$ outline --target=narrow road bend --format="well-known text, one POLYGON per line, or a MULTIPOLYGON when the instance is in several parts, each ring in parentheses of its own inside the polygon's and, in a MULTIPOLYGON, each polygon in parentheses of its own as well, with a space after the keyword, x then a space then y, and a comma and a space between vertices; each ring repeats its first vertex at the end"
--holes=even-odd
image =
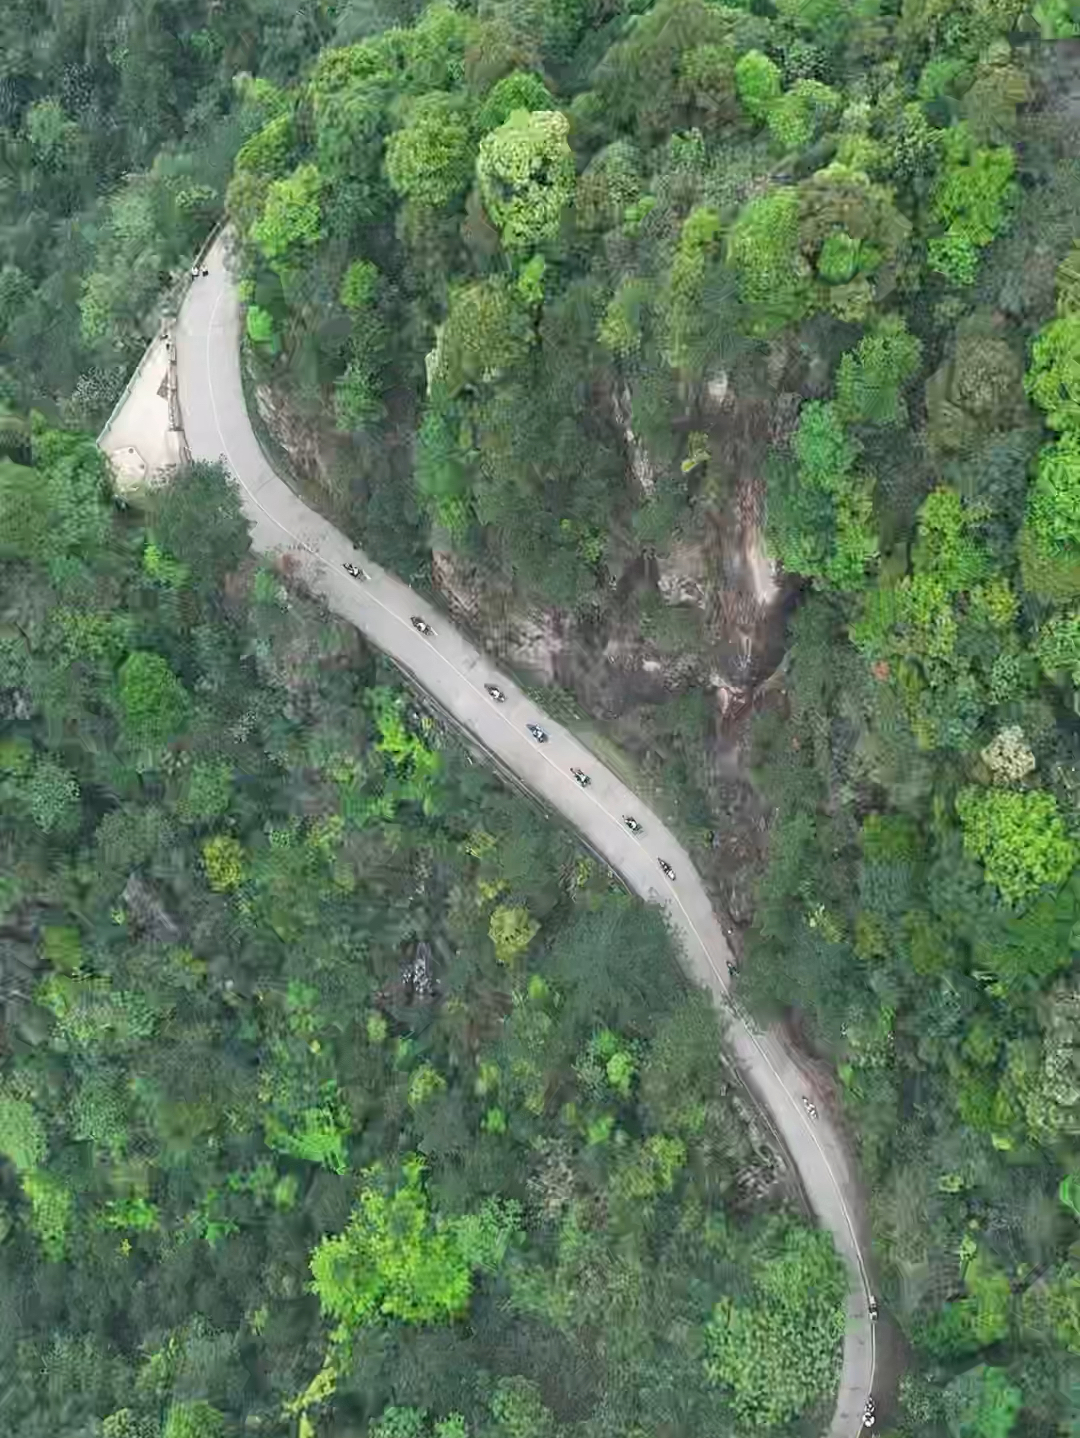
POLYGON ((713 994, 740 1073, 794 1162, 816 1217, 831 1233, 850 1275, 841 1379, 829 1438, 853 1438, 862 1428, 863 1406, 872 1389, 875 1361, 874 1327, 868 1312, 867 1238, 853 1162, 827 1113, 811 1121, 801 1103, 807 1084, 794 1058, 774 1032, 754 1030, 731 1001, 726 965, 731 956, 722 928, 687 854, 655 814, 576 740, 499 672, 441 613, 354 546, 335 527, 303 503, 270 466, 250 425, 241 378, 239 300, 226 266, 227 242, 220 237, 205 260, 210 274, 192 283, 175 325, 180 403, 188 445, 194 459, 223 460, 239 485, 256 551, 288 553, 307 584, 376 646, 403 665, 434 698, 545 801, 560 812, 645 900, 663 905, 682 942, 687 970, 713 994), (551 739, 541 746, 526 733, 526 722, 540 723, 551 739), (583 791, 571 777, 571 765, 587 770, 593 782, 583 791), (482 687, 490 681, 506 692, 506 703, 494 704, 482 687), (409 623, 412 616, 426 618, 435 636, 424 638, 409 623), (357 563, 369 576, 363 583, 344 573, 344 562, 357 563), (636 837, 621 823, 623 814, 635 815, 644 828, 636 837), (658 856, 671 863, 677 878, 670 884, 658 867, 658 856))

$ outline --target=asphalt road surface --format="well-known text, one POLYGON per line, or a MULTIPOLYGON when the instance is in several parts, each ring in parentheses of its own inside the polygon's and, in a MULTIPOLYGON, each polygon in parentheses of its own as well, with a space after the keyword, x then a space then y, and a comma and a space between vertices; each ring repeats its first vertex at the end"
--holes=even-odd
POLYGON ((867 1308, 869 1282, 863 1256, 866 1241, 853 1165, 841 1139, 825 1111, 814 1121, 803 1108, 808 1081, 775 1033, 752 1030, 731 1003, 726 965, 731 956, 724 933, 689 857, 655 814, 566 731, 520 692, 437 610, 354 546, 332 525, 304 504, 271 468, 250 425, 241 382, 239 303, 226 267, 226 245, 220 238, 206 259, 210 274, 193 281, 175 326, 180 400, 187 440, 194 459, 222 460, 239 483, 257 551, 289 553, 302 577, 333 609, 406 669, 431 696, 550 806, 558 810, 645 900, 663 905, 683 944, 687 970, 713 994, 742 1077, 798 1171, 811 1205, 848 1265, 850 1284, 841 1384, 829 1434, 849 1438, 861 1431, 863 1405, 872 1388, 875 1361, 874 1330, 867 1308), (540 745, 525 731, 527 722, 539 723, 551 738, 540 745), (573 765, 591 775, 591 786, 582 790, 570 774, 573 765), (427 620, 435 633, 425 638, 409 622, 414 615, 427 620), (482 686, 494 682, 507 696, 505 703, 494 703, 482 686), (644 830, 635 836, 622 824, 622 815, 634 815, 644 830), (342 568, 346 562, 360 566, 368 578, 353 579, 342 568), (669 882, 658 865, 659 857, 671 864, 676 878, 669 882))

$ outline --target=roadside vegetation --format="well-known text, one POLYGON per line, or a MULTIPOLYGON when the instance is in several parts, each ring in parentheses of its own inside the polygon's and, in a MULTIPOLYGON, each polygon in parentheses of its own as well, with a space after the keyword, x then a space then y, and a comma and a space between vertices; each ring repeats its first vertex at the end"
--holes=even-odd
POLYGON ((20 0, 0 16, 0 961, 5 1019, 0 1035, 0 1411, 19 1434, 211 1438, 247 1431, 325 1438, 524 1438, 813 1431, 828 1410, 837 1357, 836 1260, 785 1206, 726 1086, 714 1017, 678 980, 666 935, 563 838, 469 765, 353 636, 254 558, 223 477, 198 466, 144 510, 113 512, 91 442, 190 255, 223 212, 235 226, 250 371, 329 514, 404 576, 432 575, 434 557, 498 587, 500 603, 560 613, 597 646, 565 683, 588 710, 604 640, 629 626, 682 689, 622 729, 696 834, 745 850, 714 761, 721 724, 702 681, 750 687, 779 656, 768 650, 740 669, 749 592, 732 578, 732 516, 760 515, 791 606, 784 680, 761 698, 753 739, 754 782, 773 815, 738 989, 762 1018, 785 1017, 834 1068, 871 1197, 882 1310, 905 1336, 907 1371, 881 1429, 909 1438, 1071 1435, 1080 1423, 1080 1043, 1080 752, 1080 14, 1071 0, 811 0, 412 4, 407 0, 58 7, 20 0), (661 585, 698 545, 698 590, 661 585))
MULTIPOLYGON (((768 548, 804 593, 791 627, 786 693, 767 704, 756 734, 756 773, 775 814, 741 990, 761 1014, 793 1014, 808 1042, 833 1061, 873 1192, 876 1251, 889 1308, 912 1346, 895 1426, 908 1435, 1070 1431, 1078 1327, 1073 1208, 1078 815, 1074 688, 1080 675, 1080 432, 1076 18, 1066 7, 782 5, 732 9, 697 0, 666 0, 631 16, 430 8, 412 25, 327 48, 238 159, 227 202, 239 225, 253 362, 302 409, 333 408, 350 475, 334 501, 373 545, 403 566, 436 547, 507 577, 521 601, 564 607, 601 624, 626 573, 718 521, 749 468, 766 491, 768 548), (713 390, 722 375, 732 398, 717 411, 713 390), (644 451, 650 481, 632 478, 644 451)), ((724 619, 685 605, 665 610, 645 586, 641 615, 673 653, 700 651, 703 624, 723 656, 724 619)))
POLYGON ((665 1430, 713 1435, 827 1420, 838 1373, 845 1279, 829 1238, 807 1225, 724 1064, 718 1018, 705 996, 687 988, 663 922, 519 798, 469 761, 350 628, 252 555, 236 496, 217 467, 192 465, 140 508, 116 508, 94 440, 34 420, 0 463, 0 1363, 7 1430, 31 1438, 222 1438, 236 1434, 551 1438, 665 1430))

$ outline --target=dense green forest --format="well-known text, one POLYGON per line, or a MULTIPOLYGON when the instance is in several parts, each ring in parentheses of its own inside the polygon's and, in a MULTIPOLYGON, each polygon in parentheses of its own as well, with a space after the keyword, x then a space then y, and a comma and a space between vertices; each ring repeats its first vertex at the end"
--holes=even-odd
MULTIPOLYGON (((738 991, 762 1018, 785 1015, 834 1067, 871 1200, 883 1308, 906 1342, 891 1431, 906 1438, 999 1438, 1080 1433, 1080 746, 1080 9, 1065 0, 752 0, 487 0, 458 4, 53 6, 22 0, 0 20, 0 437, 0 699, 3 1228, 0 1410, 13 1433, 195 1438, 245 1431, 408 1438, 706 1434, 820 1425, 835 1376, 838 1275, 830 1250, 787 1206, 730 1090, 714 1016, 678 979, 663 927, 440 735, 355 637, 255 561, 223 477, 197 466, 143 510, 114 512, 93 447, 75 432, 108 412, 174 278, 222 212, 235 225, 252 375, 318 438, 320 505, 403 575, 423 572, 437 548, 597 630, 626 613, 667 654, 731 658, 724 611, 661 603, 651 567, 689 537, 721 532, 746 483, 765 493, 767 540, 794 601, 784 686, 761 698, 754 736, 754 780, 774 814, 738 991)), ((710 706, 692 689, 657 718, 683 800, 718 736, 710 706)), ((697 788, 693 821, 708 826, 717 799, 697 788)))
POLYGON ((348 488, 331 496, 371 543, 401 563, 437 543, 509 574, 522 597, 603 614, 632 563, 713 520, 733 498, 735 436, 765 395, 796 395, 789 422, 769 403, 750 455, 767 489, 769 548, 805 591, 791 627, 786 702, 767 706, 756 735, 758 784, 776 811, 741 992, 764 1015, 794 1010, 807 1040, 834 1061, 873 1197, 876 1251, 890 1308, 911 1344, 896 1430, 913 1435, 1076 1432, 1080 1314, 1077 1058, 1080 790, 1074 685, 1080 684, 1080 60, 1077 20, 1066 5, 811 3, 724 7, 701 0, 665 0, 636 14, 568 7, 429 8, 415 26, 326 51, 239 156, 229 194, 248 282, 248 332, 258 371, 350 435, 348 488), (622 393, 657 472, 651 495, 631 484, 614 402, 622 393), (709 411, 710 382, 724 375, 735 417, 709 411))
POLYGON ((711 1006, 682 982, 662 921, 437 730, 353 632, 253 559, 234 493, 216 468, 193 465, 143 512, 115 509, 93 440, 37 423, 0 470, 3 629, 0 633, 0 962, 4 966, 0 1108, 0 1367, 5 1431, 17 1435, 208 1438, 237 1432, 510 1437, 734 1432, 830 1411, 845 1283, 830 1242, 786 1203, 772 1156, 742 1118, 711 1006))

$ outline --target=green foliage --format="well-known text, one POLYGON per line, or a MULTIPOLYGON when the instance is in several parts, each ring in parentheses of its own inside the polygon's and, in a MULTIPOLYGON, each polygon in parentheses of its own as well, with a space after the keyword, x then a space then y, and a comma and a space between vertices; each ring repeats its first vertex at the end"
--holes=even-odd
POLYGON ((944 1400, 949 1429, 954 1438, 1009 1438, 1023 1403, 1023 1391, 1014 1385, 1004 1369, 981 1364, 964 1372, 950 1382, 945 1391, 944 1400))
POLYGON ((423 1064, 413 1072, 410 1078, 408 1097, 409 1107, 416 1111, 430 1100, 446 1090, 446 1081, 433 1065, 423 1064))
POLYGON ((793 188, 783 188, 753 200, 742 210, 727 236, 727 259, 739 275, 741 296, 754 316, 751 327, 755 333, 768 334, 800 319, 810 310, 812 302, 808 268, 799 254, 799 196, 793 188))
POLYGON ((249 305, 246 310, 245 319, 246 333, 253 343, 275 347, 277 343, 277 334, 274 319, 270 312, 258 305, 249 305))
POLYGON ((49 758, 40 757, 34 763, 18 796, 34 822, 45 834, 70 832, 77 825, 80 815, 80 791, 77 781, 71 773, 49 758))
POLYGON ((704 285, 709 258, 717 249, 721 228, 719 213, 708 207, 697 207, 684 221, 672 265, 665 300, 667 331, 667 360, 675 369, 686 369, 690 365, 694 350, 693 340, 699 327, 704 285))
POLYGON ((67 1254, 69 1233, 74 1209, 74 1196, 69 1187, 56 1175, 41 1169, 35 1169, 22 1174, 22 1187, 30 1206, 29 1226, 37 1238, 44 1256, 49 1262, 61 1262, 67 1254))
POLYGON ((832 1390, 838 1366, 838 1352, 844 1329, 844 1280, 841 1266, 826 1235, 781 1223, 768 1226, 756 1245, 753 1271, 753 1297, 749 1301, 723 1297, 717 1304, 706 1330, 706 1365, 711 1379, 729 1391, 732 1410, 740 1422, 759 1429, 784 1423, 832 1390))
POLYGON ((573 157, 567 138, 569 124, 561 111, 513 111, 504 123, 481 139, 477 161, 477 173, 482 199, 508 250, 530 249, 556 236, 562 215, 573 193, 575 181, 573 157))
POLYGON ((526 907, 499 905, 492 911, 489 922, 489 934, 495 949, 496 956, 500 963, 512 965, 528 946, 539 931, 540 925, 530 914, 526 907))
POLYGON ((272 266, 280 270, 297 261, 299 252, 318 243, 322 233, 320 199, 322 179, 316 165, 306 164, 297 167, 289 176, 273 182, 268 189, 262 216, 252 228, 252 239, 272 266))
POLYGON ((1037 0, 1032 9, 1032 14, 1039 27, 1041 37, 1045 40, 1065 39, 1080 36, 1080 19, 1076 16, 1074 7, 1069 0, 1037 0))
POLYGON ((869 570, 878 555, 878 540, 872 524, 872 481, 856 471, 860 447, 844 430, 836 403, 813 401, 803 406, 792 443, 798 469, 780 461, 770 476, 768 527, 770 545, 787 570, 814 577, 839 590, 864 588, 869 570))
POLYGON ((251 171, 270 177, 280 176, 284 172, 295 142, 295 132, 293 118, 288 114, 281 114, 276 116, 242 145, 236 156, 235 169, 239 171, 251 171))
POLYGON ((1080 312, 1066 314, 1050 322, 1035 338, 1032 344, 1030 365, 1025 376, 1025 387, 1029 396, 1046 414, 1046 423, 1052 429, 1067 431, 1080 424, 1080 312))
POLYGON ((474 164, 474 152, 468 119, 459 102, 449 95, 436 93, 417 99, 410 109, 405 127, 391 135, 386 144, 386 167, 390 182, 397 193, 423 206, 444 207, 466 190, 471 180, 474 164))
POLYGON ((33 467, 0 457, 0 556, 6 559, 19 559, 48 564, 101 544, 106 524, 106 514, 102 502, 107 471, 104 459, 89 437, 37 428, 30 433, 33 467))
POLYGON ((457 291, 452 295, 446 322, 439 334, 432 372, 452 395, 467 385, 493 381, 523 362, 528 353, 533 336, 529 316, 509 286, 494 277, 457 291))
POLYGON ((1063 676, 1076 685, 1080 685, 1080 612, 1052 614, 1038 631, 1035 648, 1035 653, 1045 675, 1053 680, 1063 676))
POLYGON ((865 322, 874 306, 891 295, 909 246, 911 223, 896 207, 892 189, 872 181, 866 173, 835 161, 799 184, 798 240, 803 263, 811 265, 818 282, 813 303, 846 321, 865 322))
POLYGON ((1068 836, 1054 795, 1041 791, 980 790, 969 786, 957 796, 956 806, 963 830, 965 850, 984 865, 987 881, 997 888, 1006 902, 1015 904, 1045 886, 1063 883, 1077 862, 1077 847, 1068 836))
POLYGON ((781 93, 781 70, 768 56, 757 50, 749 50, 740 57, 734 68, 734 76, 739 100, 749 116, 755 120, 764 121, 781 93))
POLYGON ((228 892, 234 890, 242 883, 244 876, 244 850, 239 840, 229 835, 219 835, 206 840, 202 847, 202 861, 210 887, 219 892, 228 892))
POLYGON ((45 1158, 47 1149, 45 1129, 31 1102, 6 1088, 0 1091, 0 1151, 21 1173, 28 1173, 40 1167, 45 1158))
POLYGON ((874 331, 863 338, 855 349, 842 355, 836 382, 836 407, 843 422, 894 426, 906 420, 907 410, 901 395, 902 389, 918 372, 922 354, 922 343, 909 333, 901 316, 889 316, 881 321, 874 331))
POLYGON ((348 1167, 347 1142, 349 1131, 348 1116, 342 1110, 341 1106, 327 1103, 315 1108, 307 1108, 297 1115, 293 1125, 287 1128, 271 1115, 266 1121, 266 1140, 269 1147, 290 1157, 321 1165, 338 1174, 346 1173, 348 1167))
POLYGON ((801 79, 769 106, 766 118, 770 134, 778 146, 786 152, 803 148, 812 142, 837 116, 842 106, 842 98, 837 91, 817 80, 801 79))
MULTIPOLYGON (((734 9, 694 0, 590 9, 576 0, 430 8, 229 3, 39 6, 15 0, 0 21, 5 199, 0 225, 0 397, 92 427, 103 421, 226 194, 250 329, 244 358, 273 406, 321 449, 309 473, 341 527, 406 577, 447 549, 446 574, 477 575, 481 628, 535 606, 561 630, 581 708, 600 707, 714 840, 696 861, 751 922, 739 998, 768 1017, 793 1007, 814 1050, 835 1064, 859 1147, 889 1304, 914 1345, 897 1430, 988 1429, 1015 1403, 998 1378, 958 1383, 983 1347, 1026 1397, 1028 1427, 1067 1432, 1080 1321, 1069 1225, 1052 1196, 1077 1134, 1076 876, 1002 904, 949 815, 969 784, 1022 797, 1033 773, 1067 825, 1080 793, 1069 726, 1080 559, 1073 556, 1069 334, 1034 343, 1029 386, 1064 441, 1039 460, 1018 357, 1041 323, 1073 314, 1074 191, 1067 56, 1024 43, 1024 32, 1067 33, 1068 6, 988 0, 884 6, 800 0, 734 9), (722 598, 666 647, 755 688, 765 673, 728 673, 733 628, 746 621, 730 526, 751 523, 749 481, 767 471, 769 544, 815 579, 796 599, 783 675, 760 689, 770 870, 752 907, 741 786, 702 758, 710 711, 699 697, 643 706, 575 654, 585 633, 656 638, 650 607, 625 601, 688 522, 722 598), (905 390, 919 359, 934 355, 925 427, 905 390), (963 307, 940 276, 993 309, 946 332, 963 307)), ((4 1095, 31 1102, 72 1208, 59 1264, 45 1259, 15 1181, 0 1215, 0 1286, 20 1294, 18 1325, 0 1324, 5 1420, 11 1432, 153 1438, 179 1405, 212 1404, 227 1428, 298 1418, 302 1438, 330 1426, 424 1435, 706 1433, 755 1423, 707 1386, 705 1323, 720 1297, 744 1313, 724 1383, 750 1416, 782 1398, 792 1428, 817 1423, 833 1390, 797 1391, 807 1323, 769 1327, 754 1226, 774 1178, 730 1104, 712 1013, 682 1004, 663 931, 381 682, 376 659, 269 564, 254 566, 236 493, 214 466, 192 466, 115 515, 94 442, 0 414, 0 809, 4 1095), (477 1298, 466 1325, 369 1314, 379 1331, 327 1350, 319 1304, 297 1301, 304 1253, 345 1226, 355 1171, 416 1149, 428 1162, 421 1247, 445 1232, 477 1298), (132 654, 159 656, 185 695, 174 731, 148 740, 126 724, 118 675, 132 654), (496 955, 498 909, 525 914, 529 982, 496 955), (435 956, 436 993, 411 993, 403 958, 423 935, 435 956)), ((440 1283, 401 1282, 441 1318, 440 1283)))
POLYGON ((403 1185, 389 1193, 374 1185, 378 1176, 371 1172, 347 1226, 340 1235, 324 1237, 311 1254, 312 1286, 326 1315, 337 1320, 346 1332, 386 1316, 414 1324, 449 1320, 467 1307, 472 1287, 471 1269, 462 1252, 453 1227, 432 1219, 422 1184, 423 1162, 416 1158, 405 1161, 403 1185))
POLYGON ((165 1416, 162 1438, 223 1438, 226 1430, 225 1417, 220 1411, 204 1400, 178 1402, 171 1404, 165 1416))
POLYGON ((371 261, 360 259, 351 263, 343 276, 339 293, 340 303, 351 313, 359 313, 372 303, 376 296, 379 283, 379 270, 371 261))
POLYGON ((1080 557, 1080 427, 1074 432, 1067 432, 1057 443, 1043 448, 1039 455, 1034 478, 1028 493, 1027 530, 1042 553, 1054 556, 1080 557))
POLYGON ((1015 154, 1009 146, 990 149, 976 147, 966 126, 960 124, 944 136, 945 163, 932 197, 934 217, 947 228, 945 234, 930 240, 928 255, 929 266, 957 285, 969 285, 974 282, 979 250, 989 244, 1004 228, 1017 194, 1014 182, 1015 154))
POLYGON ((118 694, 124 723, 134 740, 149 743, 163 743, 176 736, 185 723, 190 709, 189 695, 164 658, 156 653, 140 651, 127 656, 118 674, 118 694))
POLYGON ((1074 1174, 1069 1174, 1062 1179, 1058 1192, 1059 1199, 1064 1206, 1077 1217, 1080 1218, 1080 1178, 1074 1174))
POLYGON ((385 406, 381 397, 379 382, 370 361, 364 358, 351 359, 340 377, 335 381, 333 407, 337 429, 347 432, 357 432, 369 429, 380 421, 385 413, 385 406))
POLYGON ((987 433, 1021 423, 1025 417, 1022 389, 1022 365, 1009 344, 977 322, 959 327, 952 353, 925 385, 928 420, 927 437, 935 456, 967 452, 985 441, 987 433))
POLYGON ((652 289, 646 282, 638 280, 625 280, 620 283, 608 304, 597 331, 599 341, 617 357, 625 358, 640 351, 644 339, 643 328, 652 289))
POLYGON ((475 126, 482 136, 502 126, 515 111, 550 111, 554 108, 552 96, 541 78, 531 71, 516 70, 500 78, 486 95, 477 113, 475 126))
POLYGON ((178 806, 181 816, 189 822, 198 823, 210 822, 220 818, 228 811, 232 795, 233 775, 231 767, 227 764, 219 761, 195 761, 187 778, 184 796, 178 806))

